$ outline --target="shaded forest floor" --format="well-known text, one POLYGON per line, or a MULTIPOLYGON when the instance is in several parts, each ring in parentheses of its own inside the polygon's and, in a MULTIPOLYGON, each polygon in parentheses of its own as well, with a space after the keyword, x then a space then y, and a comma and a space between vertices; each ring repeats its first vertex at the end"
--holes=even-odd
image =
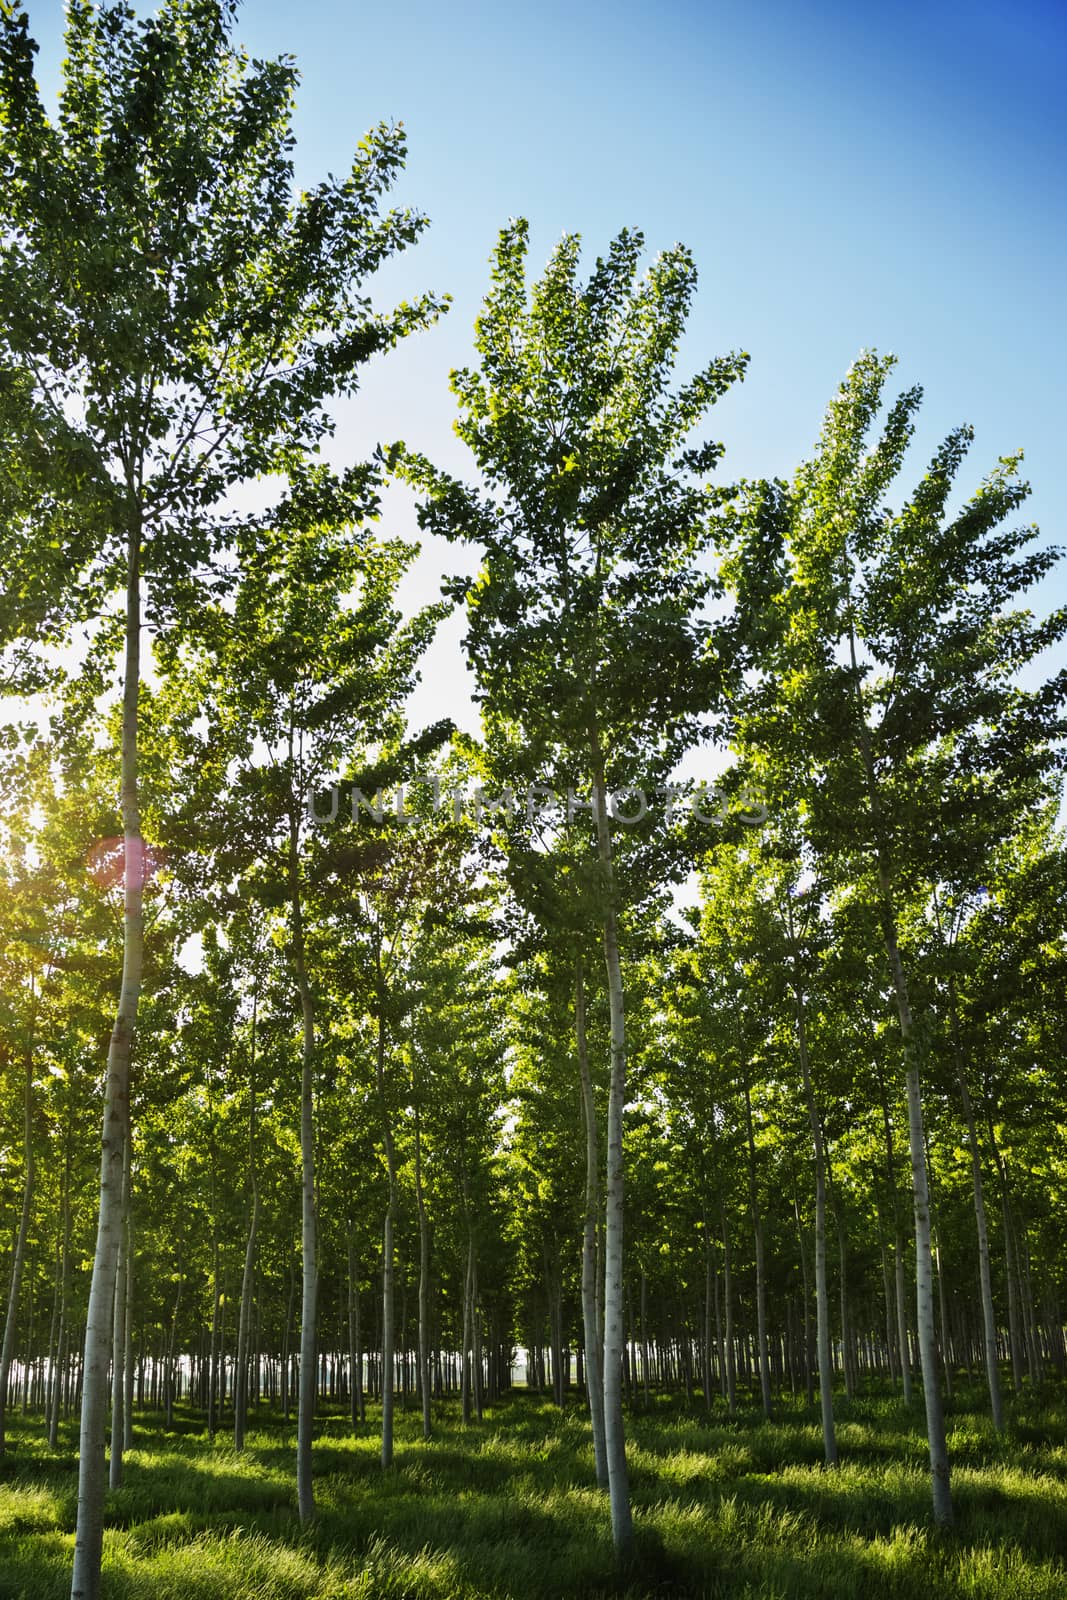
MULTIPOLYGON (((438 1408, 435 1440, 425 1446, 416 1412, 398 1413, 396 1465, 382 1473, 372 1415, 360 1438, 352 1439, 342 1416, 323 1415, 315 1455, 319 1518, 313 1529, 301 1532, 295 1512, 294 1429, 260 1413, 242 1457, 221 1435, 211 1446, 197 1417, 181 1413, 168 1433, 159 1418, 139 1418, 123 1489, 108 1496, 105 1572, 107 1600, 560 1600, 564 1597, 744 1597, 748 1600, 940 1600, 944 1597, 1063 1600, 1067 1589, 1067 1392, 1052 1388, 1016 1403, 1006 1440, 998 1442, 981 1411, 978 1391, 958 1397, 948 1416, 958 1523, 953 1535, 938 1537, 931 1527, 920 1399, 908 1416, 897 1399, 871 1396, 838 1406, 841 1468, 824 1471, 817 1416, 787 1402, 772 1425, 751 1410, 738 1419, 686 1415, 666 1401, 628 1419, 638 1553, 626 1580, 613 1580, 606 1499, 592 1488, 592 1452, 578 1399, 563 1416, 541 1399, 519 1392, 465 1430, 451 1406, 438 1408)), ((59 1456, 49 1454, 40 1426, 13 1416, 10 1453, 0 1467, 0 1598, 6 1600, 65 1600, 68 1592, 76 1498, 75 1438, 67 1433, 59 1456)))

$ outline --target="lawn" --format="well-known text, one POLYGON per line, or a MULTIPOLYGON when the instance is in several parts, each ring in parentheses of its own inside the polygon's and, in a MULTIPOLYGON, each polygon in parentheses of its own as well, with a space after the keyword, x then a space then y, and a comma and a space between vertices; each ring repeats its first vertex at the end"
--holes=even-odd
MULTIPOLYGON (((1006 1438, 998 1442, 973 1396, 958 1397, 949 1419, 958 1525, 951 1535, 936 1535, 930 1524, 920 1405, 909 1416, 892 1396, 870 1397, 839 1405, 840 1470, 823 1469, 818 1419, 802 1407, 783 1404, 773 1425, 753 1412, 737 1419, 686 1415, 667 1401, 628 1420, 638 1552, 634 1568, 617 1578, 612 1569, 606 1500, 595 1490, 588 1430, 578 1401, 562 1416, 546 1402, 520 1392, 465 1429, 449 1407, 439 1409, 433 1442, 423 1444, 416 1414, 399 1414, 395 1465, 382 1473, 372 1419, 356 1439, 341 1416, 323 1415, 316 1450, 318 1521, 301 1531, 295 1511, 294 1430, 263 1414, 241 1457, 223 1437, 210 1444, 197 1417, 180 1415, 169 1433, 155 1417, 140 1418, 123 1488, 109 1496, 105 1557, 106 1594, 116 1600, 520 1600, 623 1596, 928 1600, 946 1597, 1065 1600, 1067 1584, 1067 1396, 1053 1389, 1017 1404, 1006 1438)), ((0 1467, 0 1598, 6 1600, 64 1600, 68 1592, 77 1482, 73 1433, 53 1457, 33 1420, 13 1418, 12 1452, 0 1467)))

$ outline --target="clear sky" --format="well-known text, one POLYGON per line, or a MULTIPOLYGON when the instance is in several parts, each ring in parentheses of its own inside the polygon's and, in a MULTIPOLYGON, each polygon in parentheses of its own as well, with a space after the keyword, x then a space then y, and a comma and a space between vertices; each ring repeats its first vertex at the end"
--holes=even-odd
MULTIPOLYGON (((914 473, 951 426, 968 420, 978 433, 963 483, 970 489, 999 456, 1022 445, 1034 491, 1030 512, 1050 540, 1064 539, 1067 346, 1064 335, 1067 156, 1067 3, 1063 0, 875 5, 738 0, 496 5, 460 0, 357 6, 338 0, 245 0, 236 32, 254 56, 293 53, 302 69, 297 160, 301 182, 344 170, 360 134, 376 120, 403 120, 410 138, 410 162, 396 195, 433 219, 421 243, 378 281, 381 300, 427 287, 452 291, 454 308, 438 327, 382 360, 338 419, 337 457, 364 455, 376 440, 403 437, 453 469, 467 469, 453 434, 448 369, 467 360, 495 233, 511 214, 530 218, 535 265, 565 229, 582 232, 591 258, 623 224, 642 228, 651 251, 681 239, 693 249, 702 277, 684 365, 734 347, 751 351, 750 377, 718 406, 711 431, 728 445, 724 475, 789 473, 811 449, 825 405, 856 352, 867 345, 899 354, 901 386, 920 381, 927 390, 914 473)), ((416 711, 470 723, 457 619, 437 643, 416 711)), ((55 87, 63 10, 56 0, 28 0, 44 86, 55 87)), ((410 592, 432 598, 441 572, 461 565, 449 549, 426 549, 410 592)), ((407 507, 391 504, 390 531, 410 531, 407 507)), ((1046 607, 1067 597, 1062 577, 1042 595, 1046 607)))

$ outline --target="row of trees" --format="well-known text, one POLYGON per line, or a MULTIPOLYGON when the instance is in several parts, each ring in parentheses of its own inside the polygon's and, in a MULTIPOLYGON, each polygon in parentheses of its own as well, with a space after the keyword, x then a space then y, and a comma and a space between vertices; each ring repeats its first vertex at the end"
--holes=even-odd
POLYGON ((47 715, 9 728, 4 743, 2 1183, 11 1270, 0 1371, 0 1444, 5 1398, 81 1415, 80 1487, 73 1597, 98 1595, 105 1486, 119 1483, 137 1404, 198 1403, 242 1445, 250 1408, 265 1396, 296 1412, 299 1515, 314 1517, 313 1422, 323 1395, 343 1398, 362 1427, 368 1385, 381 1403, 382 1465, 390 1465, 396 1387, 432 1427, 433 1394, 459 1388, 467 1415, 509 1383, 516 1344, 535 1383, 582 1387, 620 1559, 632 1545, 623 1406, 663 1381, 732 1411, 750 1381, 769 1415, 781 1387, 819 1393, 827 1463, 835 1464, 834 1390, 877 1372, 923 1393, 936 1519, 953 1515, 941 1396, 962 1367, 982 1367, 995 1427, 1003 1427, 1002 1367, 1015 1387, 1063 1364, 1058 1055, 1063 1046, 1063 841, 1056 829, 1065 676, 1041 676, 1067 614, 1036 621, 1024 599, 1057 558, 1012 519, 1027 492, 1010 457, 963 504, 952 498, 970 436, 955 432, 893 511, 920 395, 885 401, 891 361, 862 356, 831 406, 815 455, 791 480, 715 487, 720 446, 693 442, 710 406, 744 373, 745 356, 719 358, 679 385, 673 375, 697 276, 680 245, 640 272, 642 237, 623 232, 582 282, 577 235, 565 237, 531 286, 523 222, 501 233, 470 367, 452 377, 476 482, 467 485, 400 444, 341 471, 323 465, 331 399, 354 389, 362 363, 439 314, 437 296, 376 314, 363 282, 422 229, 422 218, 381 208, 404 151, 398 129, 368 135, 348 175, 292 197, 290 63, 250 63, 230 45, 231 6, 169 0, 154 19, 72 3, 59 118, 48 119, 32 78, 33 43, 18 8, 0 20, 2 206, 3 662, 9 692, 44 695, 47 715), (479 552, 480 574, 412 617, 395 598, 412 549, 373 530, 385 473, 416 486, 423 525, 479 552), (438 620, 462 602, 484 724, 480 741, 407 725, 404 707, 438 620), (729 753, 719 820, 674 792, 679 762, 714 741, 729 753), (254 480, 278 489, 269 513, 237 514, 231 491, 254 480), (700 904, 679 920, 671 899, 696 867, 700 904), (51 647, 78 634, 79 666, 60 671, 51 647), (98 1186, 86 1125, 103 1113, 98 1186))

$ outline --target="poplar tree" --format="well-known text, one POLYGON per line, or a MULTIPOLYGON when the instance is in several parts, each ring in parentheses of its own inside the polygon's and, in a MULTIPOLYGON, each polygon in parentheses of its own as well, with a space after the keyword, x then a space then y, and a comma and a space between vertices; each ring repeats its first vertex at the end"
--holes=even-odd
MULTIPOLYGON (((340 782, 323 802, 331 778, 346 775, 346 798, 351 794, 353 767, 361 773, 375 746, 396 741, 402 727, 401 705, 417 678, 418 662, 442 613, 430 605, 405 622, 395 603, 395 590, 415 551, 397 541, 374 543, 358 530, 289 523, 245 552, 234 605, 206 608, 189 638, 166 659, 171 682, 185 682, 191 705, 202 704, 207 728, 187 747, 189 813, 204 805, 199 835, 211 878, 225 886, 236 881, 250 905, 285 912, 281 939, 300 1015, 301 1303, 297 1462, 298 1510, 303 1522, 315 1515, 312 1458, 316 1373, 319 1234, 315 1112, 322 1026, 319 1008, 324 920, 337 924, 356 891, 337 882, 344 875, 367 875, 377 863, 377 847, 340 815, 340 782)), ((443 737, 435 727, 426 742, 443 737)))
POLYGON ((624 230, 583 285, 578 278, 580 237, 564 235, 538 282, 527 286, 528 227, 521 219, 503 229, 492 259, 492 285, 475 326, 479 365, 452 373, 460 414, 456 426, 484 481, 474 489, 409 456, 405 472, 429 492, 420 516, 424 526, 481 548, 484 568, 467 591, 469 652, 484 710, 487 744, 503 739, 520 748, 523 777, 580 792, 593 829, 595 911, 601 930, 609 1002, 611 1066, 607 1115, 603 1381, 605 1441, 614 1546, 621 1560, 630 1554, 632 1529, 622 1416, 623 1296, 623 1124, 627 1052, 618 883, 608 795, 665 783, 682 753, 698 738, 716 693, 718 666, 705 607, 715 583, 702 559, 717 498, 705 480, 721 453, 718 446, 685 447, 710 405, 744 372, 744 355, 715 360, 674 390, 671 381, 697 278, 691 255, 679 244, 665 252, 639 277, 643 237, 624 230))
POLYGON ((917 1321, 936 1521, 952 1522, 949 1464, 937 1360, 929 1182, 920 1078, 929 1052, 930 1018, 918 1012, 901 929, 907 898, 927 886, 979 873, 992 848, 1057 787, 1067 671, 1024 689, 1017 675, 1067 632, 1067 607, 1041 622, 1019 603, 1059 558, 1055 548, 1033 547, 1036 529, 1003 526, 1027 498, 1017 455, 1004 457, 963 507, 953 513, 948 501, 971 440, 969 428, 956 429, 940 446, 911 496, 895 512, 887 503, 913 433, 921 390, 909 389, 881 411, 893 359, 866 353, 856 362, 829 408, 815 456, 787 482, 754 486, 747 500, 730 578, 749 609, 764 616, 759 662, 736 706, 733 734, 750 772, 766 774, 771 793, 801 810, 819 865, 835 883, 872 884, 903 1047, 916 1243, 917 1321))
MULTIPOLYGON (((360 284, 380 263, 418 236, 423 220, 410 212, 380 213, 380 199, 404 161, 402 130, 379 126, 361 142, 349 173, 294 195, 291 122, 297 71, 291 58, 253 63, 231 43, 233 0, 166 0, 156 15, 140 21, 126 4, 69 0, 59 108, 50 116, 33 75, 35 46, 21 6, 5 7, 0 22, 0 423, 14 453, 4 473, 2 552, 11 556, 17 604, 2 608, 7 641, 43 637, 100 608, 117 588, 123 595, 121 778, 125 870, 124 949, 121 993, 108 1056, 98 1228, 85 1350, 74 1600, 94 1600, 99 1593, 105 1482, 103 1460, 112 1300, 123 1224, 122 1184, 130 1061, 142 979, 144 861, 138 782, 138 715, 144 629, 163 630, 197 601, 233 528, 224 503, 234 485, 279 471, 299 482, 330 424, 323 403, 353 390, 361 362, 430 320, 438 305, 426 297, 384 316, 370 310, 360 284)), ((366 475, 315 484, 321 511, 362 499, 366 475)))

